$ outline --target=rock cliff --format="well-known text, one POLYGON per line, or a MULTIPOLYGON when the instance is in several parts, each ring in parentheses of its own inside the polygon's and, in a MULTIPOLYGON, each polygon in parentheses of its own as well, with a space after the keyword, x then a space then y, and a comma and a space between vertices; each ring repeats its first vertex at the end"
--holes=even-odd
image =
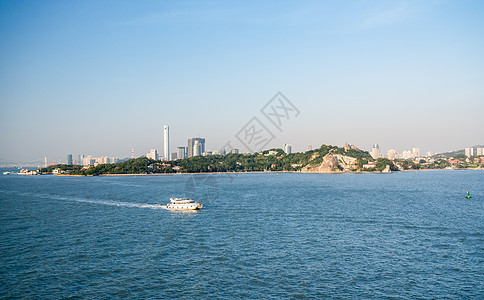
MULTIPOLYGON (((328 153, 330 154, 325 155, 321 163, 316 165, 309 164, 302 168, 302 172, 327 173, 337 173, 345 171, 349 171, 357 168, 357 164, 358 160, 355 158, 339 154, 334 154, 328 153)), ((318 156, 313 156, 312 159, 316 158, 318 156)))

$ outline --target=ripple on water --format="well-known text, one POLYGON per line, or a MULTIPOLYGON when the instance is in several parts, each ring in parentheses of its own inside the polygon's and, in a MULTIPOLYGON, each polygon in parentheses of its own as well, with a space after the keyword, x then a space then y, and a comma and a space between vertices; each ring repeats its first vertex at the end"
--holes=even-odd
POLYGON ((214 174, 220 189, 217 199, 211 199, 201 212, 183 213, 165 210, 164 206, 172 195, 183 193, 186 176, 167 176, 120 178, 0 177, 0 280, 0 298, 65 298, 69 297, 92 298, 421 298, 478 298, 484 294, 484 224, 482 220, 484 206, 479 202, 484 196, 483 186, 484 172, 410 172, 380 176, 372 174, 336 175, 306 174, 241 174, 231 179, 214 174), (473 200, 465 202, 457 191, 462 190, 473 190, 473 200))

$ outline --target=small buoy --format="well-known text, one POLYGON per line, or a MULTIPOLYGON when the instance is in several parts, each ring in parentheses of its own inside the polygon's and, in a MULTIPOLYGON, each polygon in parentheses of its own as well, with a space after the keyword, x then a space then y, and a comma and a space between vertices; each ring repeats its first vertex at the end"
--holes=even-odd
POLYGON ((469 199, 471 198, 470 192, 468 190, 467 193, 466 198, 469 199))

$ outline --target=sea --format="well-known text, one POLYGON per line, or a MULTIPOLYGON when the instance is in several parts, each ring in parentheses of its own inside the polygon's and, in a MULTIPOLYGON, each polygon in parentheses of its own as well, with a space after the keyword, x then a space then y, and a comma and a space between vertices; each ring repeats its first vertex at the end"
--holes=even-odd
POLYGON ((398 172, 389 174, 334 174, 260 173, 81 177, 54 176, 0 175, 0 298, 55 299, 67 298, 84 299, 138 298, 233 299, 327 298, 344 299, 391 298, 400 299, 484 299, 484 170, 442 170, 432 171, 398 172), (170 197, 189 197, 205 205, 199 212, 168 211, 165 206, 170 197), (473 198, 466 199, 468 189, 473 198))

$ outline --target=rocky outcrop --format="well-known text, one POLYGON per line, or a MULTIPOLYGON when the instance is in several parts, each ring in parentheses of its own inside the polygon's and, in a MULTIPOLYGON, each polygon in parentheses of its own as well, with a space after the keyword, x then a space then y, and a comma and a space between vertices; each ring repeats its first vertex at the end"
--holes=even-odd
POLYGON ((338 167, 338 159, 334 156, 330 154, 328 154, 323 158, 323 162, 316 168, 315 172, 324 173, 331 173, 335 172, 340 171, 338 167))
POLYGON ((332 156, 336 157, 341 168, 345 171, 349 171, 357 168, 358 159, 356 158, 351 157, 339 154, 335 154, 332 156))
POLYGON ((347 143, 349 142, 345 142, 345 143, 344 147, 343 147, 345 151, 349 151, 350 149, 358 151, 363 151, 354 145, 351 145, 347 143))
POLYGON ((351 149, 350 145, 346 142, 345 141, 344 149, 345 151, 349 151, 351 149))
POLYGON ((357 159, 339 154, 332 154, 330 153, 323 157, 323 161, 318 165, 313 165, 309 164, 301 169, 302 172, 327 173, 337 173, 351 170, 356 168, 357 163, 357 159))

